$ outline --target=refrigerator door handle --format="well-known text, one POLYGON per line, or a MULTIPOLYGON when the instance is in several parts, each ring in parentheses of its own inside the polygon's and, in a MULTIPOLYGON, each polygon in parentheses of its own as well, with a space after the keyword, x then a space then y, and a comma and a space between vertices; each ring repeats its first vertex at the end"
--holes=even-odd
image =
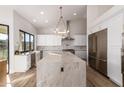
POLYGON ((99 59, 100 61, 107 62, 107 60, 99 59))
POLYGON ((88 56, 95 59, 97 59, 97 58, 93 56, 88 56))

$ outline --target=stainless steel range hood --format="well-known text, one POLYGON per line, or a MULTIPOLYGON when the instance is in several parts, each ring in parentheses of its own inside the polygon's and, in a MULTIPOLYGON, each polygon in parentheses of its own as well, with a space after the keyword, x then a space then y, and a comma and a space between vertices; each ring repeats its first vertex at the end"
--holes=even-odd
POLYGON ((67 33, 68 31, 67 35, 68 36, 62 39, 63 40, 73 40, 75 39, 71 37, 70 32, 70 21, 68 19, 66 22, 67 28, 67 33))

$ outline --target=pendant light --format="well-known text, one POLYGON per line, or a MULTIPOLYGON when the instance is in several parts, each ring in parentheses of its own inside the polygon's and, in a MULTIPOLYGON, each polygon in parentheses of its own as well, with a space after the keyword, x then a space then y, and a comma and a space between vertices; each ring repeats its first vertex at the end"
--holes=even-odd
POLYGON ((55 29, 55 33, 62 36, 62 38, 65 38, 67 35, 67 28, 65 22, 63 18, 62 11, 62 7, 60 5, 59 10, 60 8, 60 16, 55 29))

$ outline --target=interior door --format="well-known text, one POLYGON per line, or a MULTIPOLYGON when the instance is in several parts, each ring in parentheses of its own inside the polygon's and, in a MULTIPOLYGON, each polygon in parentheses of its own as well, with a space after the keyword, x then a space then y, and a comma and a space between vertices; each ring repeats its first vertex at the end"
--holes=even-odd
POLYGON ((93 34, 89 35, 88 40, 88 46, 89 44, 88 48, 89 52, 88 50, 88 55, 92 55, 92 46, 93 44, 92 39, 93 35, 91 35, 93 34))
POLYGON ((2 86, 6 84, 6 75, 8 71, 9 73, 9 26, 1 24, 0 25, 0 85, 2 85, 2 86))
POLYGON ((9 26, 7 25, 0 24, 0 60, 6 60, 7 64, 7 72, 9 72, 9 26))

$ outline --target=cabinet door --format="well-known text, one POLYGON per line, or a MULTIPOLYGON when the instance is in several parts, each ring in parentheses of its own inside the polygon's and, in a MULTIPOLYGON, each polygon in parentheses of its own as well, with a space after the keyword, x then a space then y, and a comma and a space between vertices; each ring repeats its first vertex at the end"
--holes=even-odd
POLYGON ((88 41, 89 39, 89 56, 88 54, 89 58, 89 64, 92 68, 96 69, 96 65, 97 61, 96 63, 97 51, 97 38, 96 34, 92 34, 90 35, 88 41))
POLYGON ((89 57, 89 64, 92 68, 96 69, 96 59, 90 56, 89 57))
POLYGON ((31 55, 27 55, 26 58, 28 59, 24 62, 26 63, 26 67, 25 71, 27 71, 31 66, 31 55))
POLYGON ((97 53, 97 35, 96 34, 92 34, 88 36, 90 37, 88 39, 89 43, 89 55, 96 57, 97 53))
POLYGON ((102 73, 105 75, 107 75, 107 30, 103 30, 98 32, 97 33, 98 42, 97 40, 98 44, 97 42, 97 61, 98 59, 97 64, 97 69, 102 73))
POLYGON ((99 59, 101 59, 106 60, 107 58, 107 30, 102 30, 104 31, 97 32, 97 36, 98 40, 97 43, 98 41, 97 46, 97 54, 99 59))
POLYGON ((37 53, 32 53, 31 56, 31 67, 35 67, 36 65, 36 56, 35 58, 36 54, 37 53))
POLYGON ((61 37, 57 35, 37 35, 37 46, 61 46, 61 37))
POLYGON ((89 35, 88 40, 88 55, 92 55, 92 46, 93 44, 92 39, 92 35, 89 35))

